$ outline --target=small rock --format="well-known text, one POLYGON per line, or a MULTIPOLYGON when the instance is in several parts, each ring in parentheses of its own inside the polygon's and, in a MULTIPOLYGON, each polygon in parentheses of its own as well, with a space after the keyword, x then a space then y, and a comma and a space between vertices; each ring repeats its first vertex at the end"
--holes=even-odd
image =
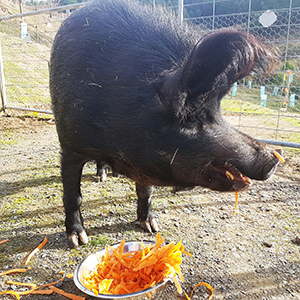
POLYGON ((262 245, 266 247, 271 248, 272 246, 272 244, 266 242, 262 242, 262 245))

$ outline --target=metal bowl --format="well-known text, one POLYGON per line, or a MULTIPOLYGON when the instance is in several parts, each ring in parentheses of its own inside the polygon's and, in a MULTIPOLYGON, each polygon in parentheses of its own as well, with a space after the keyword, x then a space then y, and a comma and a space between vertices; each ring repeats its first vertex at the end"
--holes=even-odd
MULTIPOLYGON (((133 300, 141 300, 148 299, 146 293, 151 293, 151 300, 158 299, 163 292, 166 284, 170 279, 170 277, 165 278, 164 280, 158 283, 154 286, 137 292, 124 294, 114 295, 103 294, 95 295, 92 291, 88 289, 82 284, 83 280, 96 266, 99 262, 97 256, 100 257, 104 255, 106 251, 104 248, 88 256, 76 269, 74 273, 74 280, 75 284, 81 291, 90 296, 101 299, 105 299, 116 300, 120 299, 133 300)), ((141 242, 137 241, 129 241, 125 243, 124 249, 123 253, 140 250, 142 249, 141 242)), ((147 241, 143 241, 143 244, 146 246, 150 244, 150 242, 153 246, 156 242, 147 241)), ((120 243, 111 245, 111 247, 116 248, 120 245, 120 243)))

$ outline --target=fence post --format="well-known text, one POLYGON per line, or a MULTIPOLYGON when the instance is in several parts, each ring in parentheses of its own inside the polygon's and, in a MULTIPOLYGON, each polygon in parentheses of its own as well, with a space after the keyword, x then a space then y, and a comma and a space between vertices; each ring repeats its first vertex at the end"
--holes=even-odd
POLYGON ((178 0, 178 15, 180 23, 181 24, 183 24, 183 10, 184 0, 178 0))
POLYGON ((216 2, 217 1, 213 0, 213 14, 212 18, 213 16, 212 23, 212 29, 214 32, 215 28, 215 10, 216 2))
POLYGON ((0 43, 0 91, 2 107, 1 107, 0 111, 5 111, 6 107, 6 92, 5 88, 4 73, 3 62, 2 55, 1 40, 0 43))
POLYGON ((248 13, 248 19, 247 30, 247 34, 249 34, 250 30, 251 16, 251 8, 252 4, 251 0, 249 0, 248 13))

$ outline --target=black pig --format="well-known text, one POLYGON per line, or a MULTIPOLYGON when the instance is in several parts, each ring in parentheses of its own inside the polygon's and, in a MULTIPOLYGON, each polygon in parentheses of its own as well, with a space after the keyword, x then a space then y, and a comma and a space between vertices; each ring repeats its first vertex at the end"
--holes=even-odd
POLYGON ((50 86, 52 102, 61 149, 61 171, 63 183, 63 197, 69 246, 78 246, 78 236, 81 243, 86 243, 87 239, 80 210, 82 199, 80 188, 82 169, 87 161, 94 160, 105 162, 117 172, 135 180, 138 199, 137 214, 142 226, 150 231, 158 229, 151 211, 151 186, 177 186, 186 187, 201 186, 220 191, 238 191, 250 186, 250 178, 264 181, 274 173, 278 160, 270 149, 258 141, 236 130, 223 119, 220 110, 220 101, 229 90, 234 82, 259 69, 267 70, 273 62, 272 52, 252 36, 238 31, 219 31, 201 37, 196 27, 178 24, 173 14, 161 8, 153 9, 132 1, 122 0, 93 1, 74 13, 63 23, 56 36, 53 46, 50 65, 50 86))

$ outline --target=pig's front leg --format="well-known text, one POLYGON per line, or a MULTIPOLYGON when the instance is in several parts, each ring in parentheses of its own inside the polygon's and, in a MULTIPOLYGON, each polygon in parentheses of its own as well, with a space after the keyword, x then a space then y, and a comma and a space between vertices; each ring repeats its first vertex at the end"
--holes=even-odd
POLYGON ((146 230, 150 232, 150 233, 158 231, 158 226, 152 213, 151 200, 151 199, 153 188, 152 186, 146 186, 136 183, 136 191, 138 199, 138 206, 137 211, 138 219, 140 222, 142 227, 146 230))
POLYGON ((80 208, 82 202, 82 198, 80 189, 80 185, 82 170, 85 161, 84 161, 73 154, 62 153, 61 164, 61 171, 63 186, 63 199, 66 217, 65 221, 66 229, 68 237, 68 243, 71 248, 74 248, 78 246, 78 237, 81 244, 86 244, 88 240, 86 233, 83 226, 83 219, 81 215, 80 208))

